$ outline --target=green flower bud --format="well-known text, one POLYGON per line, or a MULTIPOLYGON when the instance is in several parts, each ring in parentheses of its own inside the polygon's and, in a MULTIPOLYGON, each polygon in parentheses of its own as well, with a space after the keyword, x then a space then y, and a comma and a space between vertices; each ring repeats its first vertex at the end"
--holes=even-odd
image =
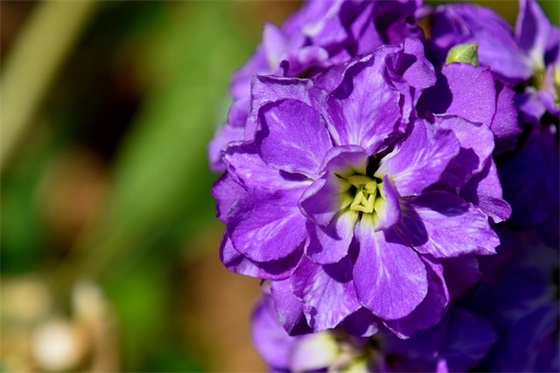
POLYGON ((446 60, 446 65, 454 62, 468 63, 476 67, 479 63, 478 58, 478 43, 467 43, 461 44, 455 46, 449 50, 446 60))

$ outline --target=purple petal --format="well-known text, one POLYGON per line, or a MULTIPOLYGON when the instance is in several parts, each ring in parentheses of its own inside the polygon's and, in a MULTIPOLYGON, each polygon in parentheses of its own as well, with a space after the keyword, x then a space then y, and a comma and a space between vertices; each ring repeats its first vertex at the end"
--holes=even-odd
POLYGON ((453 4, 438 7, 433 18, 433 26, 431 32, 431 41, 435 44, 440 62, 444 61, 449 49, 458 44, 475 42, 479 44, 478 53, 480 64, 490 66, 493 72, 509 81, 518 82, 529 78, 532 74, 530 62, 525 54, 518 46, 511 27, 502 17, 490 9, 473 4, 453 4))
POLYGON ((320 173, 320 165, 324 156, 332 146, 326 127, 326 123, 320 114, 307 104, 296 100, 283 100, 278 102, 269 104, 261 109, 259 119, 261 128, 256 132, 256 142, 263 160, 272 167, 291 173, 300 173, 314 178, 320 173))
POLYGON ((553 25, 551 25, 550 36, 547 45, 545 55, 545 65, 550 67, 560 65, 560 28, 553 25))
POLYGON ((278 67, 282 58, 285 53, 288 46, 288 41, 280 29, 274 25, 269 23, 265 23, 264 25, 262 46, 271 70, 273 70, 278 67))
POLYGON ((313 45, 305 46, 290 52, 286 57, 288 64, 288 74, 291 76, 295 76, 304 73, 309 68, 322 66, 334 62, 333 59, 329 59, 329 54, 327 50, 321 47, 313 45))
POLYGON ((480 67, 475 67, 469 64, 455 63, 442 67, 442 73, 446 78, 452 97, 452 101, 444 112, 449 115, 456 115, 464 118, 472 122, 478 122, 490 128, 496 109, 496 93, 493 75, 488 68, 480 67))
POLYGON ((460 144, 462 149, 471 149, 475 153, 479 160, 479 167, 474 171, 480 171, 485 160, 491 156, 494 149, 493 132, 487 127, 485 127, 477 123, 470 122, 462 118, 454 116, 436 116, 436 124, 441 128, 453 130, 460 144))
POLYGON ((238 145, 233 145, 228 148, 224 156, 224 160, 226 164, 231 177, 241 185, 247 189, 262 189, 277 190, 297 188, 301 188, 310 184, 310 181, 295 178, 291 178, 277 170, 269 166, 262 160, 254 143, 243 143, 238 145))
MULTIPOLYGON (((354 9, 355 15, 354 21, 350 25, 350 33, 352 37, 351 50, 353 55, 361 56, 374 52, 376 48, 385 43, 378 31, 375 24, 372 20, 374 16, 375 6, 380 2, 362 2, 358 8, 354 9)), ((345 4, 349 4, 352 2, 348 2, 345 4)))
POLYGON ((408 315, 401 319, 384 321, 384 324, 401 338, 407 338, 419 330, 423 330, 428 329, 440 321, 447 308, 449 301, 449 294, 443 278, 443 266, 426 260, 424 262, 427 271, 428 287, 428 291, 426 296, 422 302, 408 315))
POLYGON ((303 245, 308 235, 305 224, 306 219, 299 210, 297 202, 302 190, 296 189, 292 190, 280 191, 274 193, 266 191, 256 190, 246 193, 235 205, 228 217, 228 232, 237 251, 254 261, 263 262, 285 258, 303 245))
MULTIPOLYGON (((235 101, 249 98, 251 94, 251 80, 255 74, 268 74, 272 72, 261 44, 257 49, 255 53, 245 65, 233 75, 229 91, 235 101)), ((247 105, 248 110, 249 105, 247 105)))
POLYGON ((370 155, 382 148, 387 138, 399 130, 401 115, 401 109, 399 103, 400 93, 394 90, 385 77, 384 72, 386 68, 385 59, 389 53, 394 52, 394 48, 388 47, 379 49, 373 57, 367 57, 351 65, 345 72, 343 81, 331 94, 327 101, 327 111, 333 121, 328 125, 336 145, 361 145, 370 155))
POLYGON ((212 195, 217 201, 216 210, 216 214, 219 220, 225 224, 227 220, 227 216, 233 205, 245 192, 245 189, 241 186, 232 178, 228 172, 225 172, 214 184, 211 191, 212 195))
POLYGON ((240 141, 243 139, 243 127, 235 127, 225 124, 216 133, 213 139, 210 141, 208 150, 211 170, 214 172, 221 172, 225 171, 226 167, 222 160, 223 152, 226 149, 227 145, 233 142, 240 141))
POLYGON ((310 2, 310 11, 318 16, 316 16, 304 26, 303 33, 312 40, 313 44, 327 46, 340 43, 346 39, 347 35, 346 28, 342 25, 340 17, 340 7, 344 4, 344 0, 310 2))
POLYGON ((408 239, 418 252, 431 255, 437 258, 445 258, 474 253, 485 255, 495 253, 495 249, 499 244, 499 240, 495 232, 490 228, 487 216, 478 209, 458 197, 446 192, 433 191, 425 193, 419 197, 409 200, 410 207, 403 210, 403 223, 398 225, 396 229, 403 239, 408 239), (414 242, 413 237, 408 230, 407 227, 414 227, 426 230, 427 242, 414 242), (416 221, 411 222, 406 220, 416 221))
POLYGON ((399 371, 436 371, 436 365, 443 369, 448 368, 450 372, 465 372, 474 366, 490 348, 496 339, 496 334, 488 322, 465 311, 458 309, 451 309, 445 316, 442 321, 431 328, 423 331, 419 331, 410 338, 405 340, 390 336, 384 336, 384 349, 387 354, 399 356, 401 364, 399 371))
POLYGON ((304 303, 304 311, 309 324, 316 331, 320 331, 334 328, 346 317, 360 308, 352 280, 352 263, 350 258, 346 257, 337 263, 322 266, 314 263, 308 259, 304 258, 292 276, 292 285, 295 295, 302 299, 304 303))
MULTIPOLYGON (((400 356, 402 361, 403 365, 399 371, 412 371, 410 365, 415 365, 418 361, 433 364, 433 360, 437 358, 442 346, 445 346, 448 329, 449 313, 446 313, 441 321, 434 326, 426 330, 421 330, 414 334, 411 338, 403 339, 381 328, 384 345, 384 352, 388 355, 393 355, 400 356)), ((419 371, 433 371, 424 368, 419 371)))
POLYGON ((326 264, 338 262, 347 254, 354 235, 354 226, 358 218, 358 214, 353 211, 347 211, 335 217, 327 227, 323 227, 310 224, 308 228, 309 234, 309 242, 306 251, 306 255, 314 262, 320 264, 326 264))
POLYGON ((252 340, 254 347, 267 364, 276 369, 289 370, 290 366, 290 353, 293 347, 297 342, 297 338, 289 336, 279 323, 275 316, 275 312, 268 296, 264 298, 256 307, 252 315, 252 340))
POLYGON ((361 303, 376 315, 383 319, 393 320, 401 318, 411 313, 421 302, 426 296, 428 288, 425 266, 416 253, 410 247, 397 242, 388 242, 383 232, 374 232, 372 215, 363 215, 361 220, 356 226, 356 235, 360 244, 360 251, 353 271, 354 281, 357 293, 361 303))
POLYGON ((436 76, 433 65, 427 60, 424 54, 424 46, 421 40, 408 38, 404 42, 404 53, 400 61, 399 72, 402 72, 402 75, 409 85, 415 88, 417 97, 425 89, 432 86, 436 83, 436 76))
POLYGON ((485 163, 482 171, 474 176, 463 188, 459 195, 467 201, 472 203, 479 208, 492 219, 494 223, 498 223, 509 218, 512 211, 510 206, 502 197, 502 188, 501 183, 498 177, 496 166, 492 158, 488 158, 485 163))
POLYGON ((517 111, 514 102, 514 97, 515 93, 511 87, 496 79, 495 84, 497 94, 495 114, 490 127, 496 138, 496 148, 493 154, 498 155, 514 148, 517 138, 521 133, 517 118, 517 111))
POLYGON ((369 154, 362 148, 358 146, 348 145, 343 146, 336 146, 329 150, 324 159, 321 168, 343 177, 347 177, 356 173, 361 174, 366 174, 366 170, 369 158, 369 154))
POLYGON ((342 209, 344 192, 347 188, 344 184, 350 184, 346 181, 341 179, 333 174, 329 173, 323 176, 308 187, 303 193, 299 202, 302 213, 312 221, 320 226, 325 227, 330 224, 335 215, 342 209))
POLYGON ((445 281, 452 299, 456 299, 465 294, 481 277, 481 273, 479 269, 479 264, 476 255, 466 255, 454 258, 450 258, 443 260, 445 281))
POLYGON ((225 234, 222 241, 220 249, 220 258, 225 267, 231 271, 243 275, 266 280, 280 280, 291 276, 302 256, 304 250, 297 250, 286 257, 278 260, 261 263, 249 259, 235 249, 227 234, 225 234))
POLYGON ((458 309, 454 309, 450 314, 447 341, 445 346, 440 353, 446 359, 450 372, 467 371, 475 366, 484 356, 496 341, 497 335, 489 322, 468 312, 458 309))
POLYGON ((515 94, 514 98, 514 102, 519 112, 519 118, 521 123, 530 123, 538 126, 542 116, 546 113, 547 109, 544 103, 540 98, 539 95, 533 92, 528 93, 521 93, 515 94))
POLYGON ((516 32, 519 47, 530 57, 533 68, 544 68, 544 57, 547 44, 551 35, 551 25, 548 19, 540 7, 535 0, 520 0, 519 5, 519 15, 516 24, 516 32))
POLYGON ((441 184, 446 186, 444 189, 457 193, 474 174, 481 172, 486 161, 491 155, 494 149, 494 136, 489 128, 477 123, 476 124, 459 117, 451 116, 436 116, 435 121, 439 128, 452 130, 459 141, 461 148, 458 154, 448 165, 441 177, 441 184))
POLYGON ((498 168, 504 191, 504 197, 512 206, 512 215, 510 221, 516 225, 525 226, 538 224, 559 210, 559 171, 560 167, 558 154, 559 150, 557 136, 557 131, 553 125, 547 126, 538 125, 532 127, 528 136, 512 156, 502 160, 498 168))
POLYGON ((421 5, 421 1, 409 0, 399 0, 395 1, 378 1, 374 3, 375 8, 374 17, 374 22, 377 29, 382 36, 385 43, 394 44, 399 44, 405 41, 407 37, 423 38, 423 31, 417 24, 415 14, 421 5))
POLYGON ((431 184, 437 182, 451 159, 459 153, 459 143, 453 132, 446 130, 439 130, 421 121, 416 121, 409 137, 387 156, 383 158, 375 176, 380 177, 387 175, 393 181, 399 194, 403 196, 418 194, 431 184))
POLYGON ((245 139, 249 140, 253 139, 257 128, 258 116, 261 107, 268 103, 281 100, 288 99, 298 100, 311 105, 320 101, 325 94, 321 90, 313 88, 313 83, 307 79, 301 79, 272 76, 264 76, 256 75, 251 82, 251 108, 245 129, 245 139))
POLYGON ((288 333, 290 335, 298 335, 312 332, 312 330, 307 323, 303 311, 303 303, 292 292, 290 279, 279 281, 273 281, 270 288, 272 297, 279 322, 288 333))
MULTIPOLYGON (((242 131, 246 123, 248 118, 248 113, 250 105, 250 99, 247 95, 235 101, 231 106, 228 112, 227 125, 238 128, 242 131)), ((243 135, 239 138, 242 139, 243 135)))
POLYGON ((355 312, 347 317, 342 323, 342 327, 345 331, 351 335, 358 337, 369 337, 377 333, 378 329, 378 325, 379 321, 367 308, 362 307, 355 312))
POLYGON ((382 199, 378 199, 375 206, 375 209, 377 217, 377 225, 375 229, 378 231, 387 229, 393 226, 399 222, 401 218, 401 213, 399 195, 392 183, 386 174, 383 178, 383 182, 381 185, 381 193, 382 199))

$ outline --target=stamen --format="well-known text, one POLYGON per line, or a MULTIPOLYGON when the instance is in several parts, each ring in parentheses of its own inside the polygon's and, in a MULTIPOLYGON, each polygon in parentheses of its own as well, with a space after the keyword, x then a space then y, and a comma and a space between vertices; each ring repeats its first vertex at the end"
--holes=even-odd
POLYGON ((354 186, 357 189, 350 207, 351 210, 367 213, 372 213, 375 209, 375 203, 377 195, 378 185, 376 181, 365 175, 353 175, 348 178, 348 182, 354 186))

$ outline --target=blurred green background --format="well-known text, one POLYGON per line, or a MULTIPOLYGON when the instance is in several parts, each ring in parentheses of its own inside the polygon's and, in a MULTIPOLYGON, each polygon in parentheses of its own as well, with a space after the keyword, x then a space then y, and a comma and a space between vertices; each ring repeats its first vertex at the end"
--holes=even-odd
MULTIPOLYGON (((215 177, 207 167, 206 146, 218 125, 224 121, 230 102, 226 93, 230 75, 246 61, 259 41, 264 20, 278 24, 300 4, 293 1, 73 1, 0 1, 1 115, 1 307, 2 337, 0 369, 7 372, 40 371, 124 371, 163 372, 211 371, 263 371, 264 366, 250 345, 249 316, 259 292, 259 281, 228 273, 219 263, 218 248, 223 228, 214 217, 214 203, 209 192, 215 177)), ((503 13, 511 23, 517 11, 516 1, 483 1, 503 13)), ((551 18, 558 20, 558 1, 545 1, 551 18)))

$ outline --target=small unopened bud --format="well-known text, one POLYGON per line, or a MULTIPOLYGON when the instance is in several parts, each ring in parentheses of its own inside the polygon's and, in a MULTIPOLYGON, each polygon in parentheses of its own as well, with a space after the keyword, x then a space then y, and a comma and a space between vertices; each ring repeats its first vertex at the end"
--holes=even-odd
POLYGON ((446 60, 446 64, 450 64, 455 62, 466 63, 470 64, 476 67, 479 63, 478 58, 478 43, 467 43, 461 44, 455 46, 449 50, 446 60))

